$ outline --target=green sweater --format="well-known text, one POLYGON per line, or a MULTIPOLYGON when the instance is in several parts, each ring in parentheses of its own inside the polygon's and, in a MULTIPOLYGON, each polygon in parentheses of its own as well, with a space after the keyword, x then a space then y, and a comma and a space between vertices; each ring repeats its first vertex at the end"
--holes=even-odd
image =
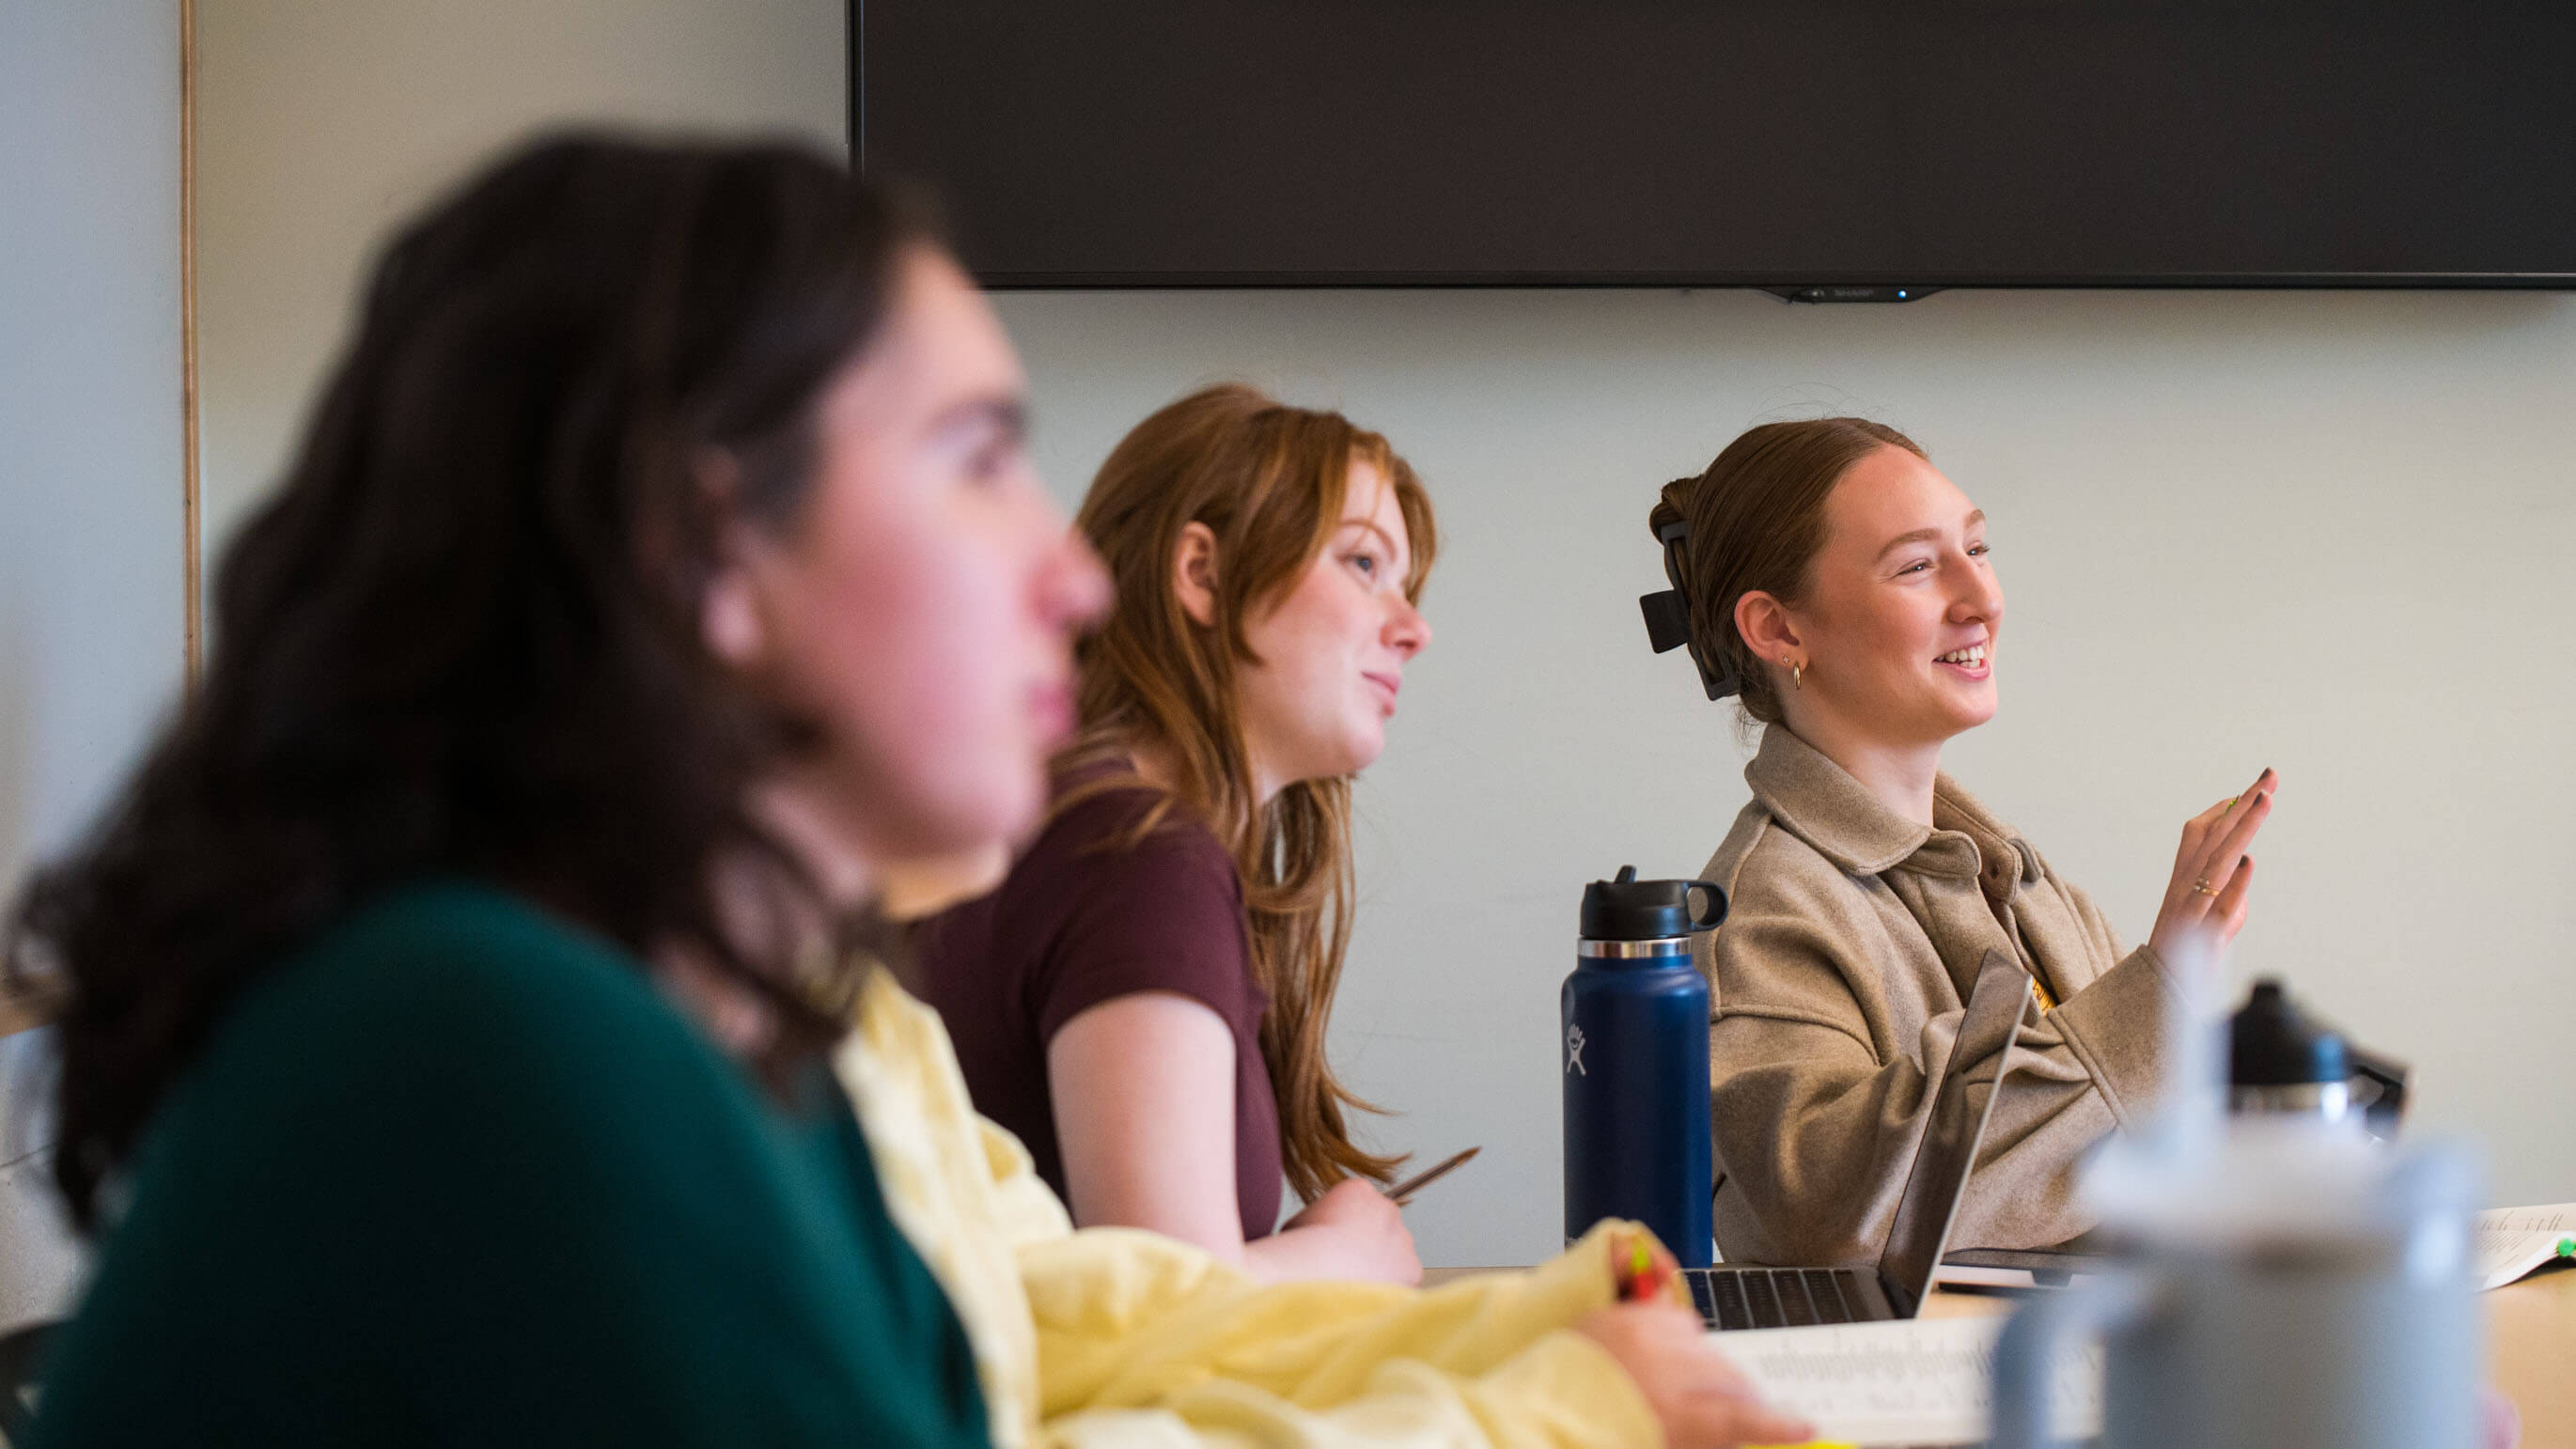
POLYGON ((330 931, 244 995, 160 1110, 132 1169, 130 1207, 106 1237, 96 1280, 48 1366, 36 1445, 982 1445, 988 1441, 970 1348, 938 1287, 887 1216, 864 1137, 828 1071, 815 1067, 796 1111, 781 1110, 658 996, 631 958, 488 888, 444 884, 402 890, 330 931))

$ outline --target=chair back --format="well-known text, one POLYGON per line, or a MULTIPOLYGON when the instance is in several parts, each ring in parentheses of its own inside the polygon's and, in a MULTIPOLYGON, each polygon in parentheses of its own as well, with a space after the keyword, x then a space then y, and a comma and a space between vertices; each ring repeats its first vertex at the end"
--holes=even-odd
POLYGON ((20 1327, 0 1336, 0 1449, 26 1444, 31 1425, 37 1389, 36 1376, 48 1334, 55 1325, 41 1322, 20 1327))

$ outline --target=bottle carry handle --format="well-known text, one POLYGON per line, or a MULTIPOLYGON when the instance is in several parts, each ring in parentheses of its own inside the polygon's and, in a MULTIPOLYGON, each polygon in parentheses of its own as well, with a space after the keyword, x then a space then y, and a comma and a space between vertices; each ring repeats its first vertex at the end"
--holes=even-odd
POLYGON ((1685 901, 1690 891, 1698 891, 1704 896, 1708 913, 1704 919, 1698 912, 1693 912, 1690 919, 1693 932, 1712 930, 1723 921, 1727 913, 1727 900, 1721 888, 1712 882, 1704 880, 1692 880, 1685 886, 1685 901))
POLYGON ((2355 1078, 2374 1084, 2378 1089, 2376 1095, 2364 1104, 2365 1123, 2372 1135, 2388 1140, 2394 1140, 2407 1103, 2409 1068, 2394 1060, 2354 1047, 2349 1050, 2349 1062, 2355 1078))

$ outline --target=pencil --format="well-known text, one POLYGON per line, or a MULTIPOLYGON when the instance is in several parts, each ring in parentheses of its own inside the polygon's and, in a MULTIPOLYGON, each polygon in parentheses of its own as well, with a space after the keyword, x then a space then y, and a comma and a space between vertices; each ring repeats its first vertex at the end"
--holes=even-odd
POLYGON ((1406 1205, 1415 1194, 1425 1187, 1476 1156, 1481 1150, 1481 1146, 1471 1146, 1412 1178, 1386 1189, 1384 1194, 1400 1206, 1406 1205))

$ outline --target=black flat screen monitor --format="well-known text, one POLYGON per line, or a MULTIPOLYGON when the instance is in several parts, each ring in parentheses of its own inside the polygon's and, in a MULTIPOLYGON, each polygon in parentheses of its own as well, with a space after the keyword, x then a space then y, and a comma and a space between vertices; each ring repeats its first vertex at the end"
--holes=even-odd
POLYGON ((2576 286, 2576 2, 2257 0, 2233 4, 2034 0, 1734 4, 1626 0, 851 0, 852 150, 859 163, 927 178, 945 198, 960 252, 989 284, 1024 287, 1350 285, 1735 285, 1884 292, 1945 286, 2576 286))

